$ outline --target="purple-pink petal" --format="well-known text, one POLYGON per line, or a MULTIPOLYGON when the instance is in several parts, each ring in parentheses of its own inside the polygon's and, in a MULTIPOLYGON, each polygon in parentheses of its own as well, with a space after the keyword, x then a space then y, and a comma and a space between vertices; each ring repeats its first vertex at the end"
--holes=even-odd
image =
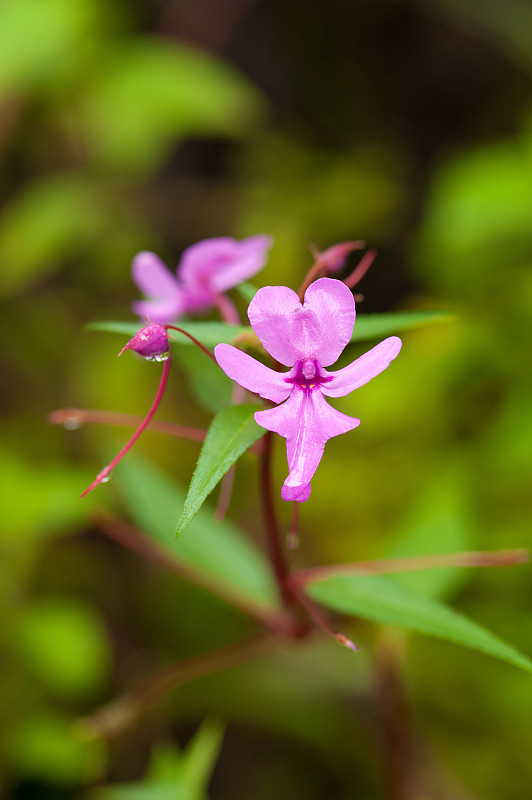
POLYGON ((255 236, 239 242, 229 237, 219 237, 205 240, 189 247, 184 251, 178 269, 179 278, 189 290, 198 290, 201 295, 206 290, 211 296, 226 291, 254 275, 264 266, 267 250, 272 244, 269 236, 255 236))
POLYGON ((257 235, 234 243, 234 256, 225 266, 212 275, 211 284, 214 291, 218 293, 223 293, 256 275, 265 265, 267 258, 267 254, 273 243, 271 237, 263 235, 257 235))
POLYGON ((266 350, 278 361, 284 365, 292 367, 301 356, 298 347, 298 341, 294 341, 294 327, 292 323, 302 310, 298 295, 291 288, 278 286, 260 288, 248 307, 248 316, 253 329, 261 341, 266 350))
POLYGON ((144 251, 136 255, 132 263, 132 278, 142 292, 147 296, 147 300, 136 301, 133 305, 133 309, 139 316, 149 318, 152 322, 165 323, 170 323, 181 315, 184 310, 184 293, 177 280, 155 253, 144 251))
POLYGON ((228 376, 250 391, 257 393, 262 397, 276 403, 280 403, 287 399, 292 389, 292 385, 286 382, 283 375, 270 369, 242 351, 228 344, 220 344, 215 347, 214 352, 218 364, 228 376))
POLYGON ((340 280, 328 278, 321 278, 310 285, 306 291, 304 298, 304 308, 314 313, 317 319, 320 331, 320 340, 315 352, 305 355, 316 358, 322 366, 327 367, 336 361, 351 338, 355 321, 355 305, 353 296, 349 288, 340 280))
POLYGON ((350 339, 355 318, 354 299, 349 289, 339 280, 323 278, 308 286, 302 306, 297 294, 289 288, 277 286, 260 289, 249 306, 248 315, 252 326, 267 351, 278 361, 292 367, 298 359, 317 359, 324 367, 334 363, 350 339))
POLYGON ((151 322, 166 323, 170 323, 177 319, 183 314, 185 309, 184 302, 184 294, 180 293, 167 298, 142 301, 135 301, 132 307, 134 312, 139 316, 143 318, 148 318, 151 322))
POLYGON ((398 337, 393 336, 388 338, 344 368, 335 372, 328 372, 326 378, 333 378, 321 384, 320 388, 324 394, 333 397, 345 396, 366 383, 386 369, 390 363, 398 354, 401 349, 402 343, 398 337))
POLYGON ((134 258, 132 264, 132 276, 134 281, 138 287, 147 297, 160 298, 166 298, 180 292, 179 285, 175 277, 162 261, 154 252, 144 251, 137 254, 134 258))
POLYGON ((295 389, 287 402, 275 408, 254 413, 255 419, 258 424, 287 438, 287 455, 289 474, 283 486, 282 495, 283 499, 304 502, 310 494, 310 482, 322 457, 325 444, 328 439, 351 430, 360 424, 360 420, 345 415, 329 406, 319 389, 308 392, 295 389))

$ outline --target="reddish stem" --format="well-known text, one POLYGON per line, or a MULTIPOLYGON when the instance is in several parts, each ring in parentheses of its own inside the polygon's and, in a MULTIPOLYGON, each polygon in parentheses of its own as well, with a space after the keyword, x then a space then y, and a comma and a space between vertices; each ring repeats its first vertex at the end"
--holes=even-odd
POLYGON ((300 507, 301 504, 296 501, 292 502, 292 514, 290 528, 287 538, 287 548, 290 550, 297 550, 299 545, 299 529, 300 507))
POLYGON ((80 719, 78 723, 80 731, 93 736, 111 736, 117 734, 134 723, 140 715, 165 693, 177 687, 211 674, 237 666, 248 661, 268 655, 282 644, 282 640, 268 635, 263 635, 196 656, 169 666, 146 680, 130 693, 103 707, 90 716, 80 719))
POLYGON ((369 249, 363 256, 357 266, 349 276, 342 281, 350 288, 353 288, 364 276, 369 269, 376 257, 377 251, 373 249, 369 249))
MULTIPOLYGON (((316 261, 315 262, 307 273, 299 289, 298 294, 300 301, 303 302, 305 292, 311 283, 323 274, 327 275, 327 258, 328 250, 321 253, 318 251, 315 257, 316 261)), ((349 246, 351 251, 355 250, 359 250, 366 246, 364 241, 354 241, 345 244, 349 246)))
POLYGON ((499 567, 516 565, 525 563, 530 559, 528 550, 521 548, 511 550, 495 551, 479 551, 372 560, 316 567, 299 571, 291 575, 291 583, 302 586, 340 575, 369 575, 451 567, 499 567))
POLYGON ((229 324, 240 325, 242 324, 238 312, 230 298, 223 294, 216 295, 216 305, 223 320, 229 324))
POLYGON ((318 605, 296 584, 292 583, 291 588, 292 595, 296 598, 300 605, 303 607, 315 624, 329 636, 335 639, 338 643, 354 652, 358 652, 358 647, 351 639, 341 632, 334 629, 330 624, 318 605))
POLYGON ((273 571, 281 598, 286 605, 292 605, 293 596, 289 586, 289 573, 280 542, 279 530, 275 513, 272 490, 271 471, 272 431, 267 431, 264 437, 264 447, 261 460, 261 472, 260 481, 269 556, 273 571))
POLYGON ((131 438, 112 461, 99 473, 94 481, 81 493, 80 497, 83 498, 103 481, 104 482, 118 462, 122 459, 149 424, 159 405, 164 394, 168 378, 171 362, 169 357, 165 362, 162 375, 154 401, 147 415, 131 438))
POLYGON ((165 330, 174 330, 182 334, 188 338, 199 348, 212 360, 216 363, 216 360, 212 352, 205 346, 196 338, 192 335, 183 329, 172 325, 165 325, 165 330))
MULTIPOLYGON (((136 428, 142 422, 143 418, 137 415, 125 414, 121 412, 103 411, 87 409, 67 408, 53 411, 48 415, 48 420, 51 424, 62 425, 70 429, 74 429, 88 423, 95 423, 136 428)), ((149 427, 150 430, 168 435, 200 442, 205 440, 206 434, 204 430, 167 422, 151 420, 149 427)))

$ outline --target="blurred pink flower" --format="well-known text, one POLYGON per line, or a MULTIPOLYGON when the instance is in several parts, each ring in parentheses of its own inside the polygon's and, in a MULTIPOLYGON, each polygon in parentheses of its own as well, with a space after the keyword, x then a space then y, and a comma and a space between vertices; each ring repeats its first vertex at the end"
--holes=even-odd
POLYGON ((133 308, 138 315, 160 323, 170 323, 186 313, 203 312, 218 304, 222 294, 256 274, 264 266, 271 243, 271 237, 260 235, 238 241, 227 237, 208 239, 191 246, 184 251, 175 276, 153 252, 144 251, 135 256, 132 266, 133 280, 148 299, 135 302, 133 308))
POLYGON ((283 405, 254 413, 257 424, 286 438, 289 472, 282 489, 282 499, 303 502, 308 499, 311 489, 310 482, 320 461, 328 439, 357 427, 361 422, 334 409, 326 401, 326 396, 337 397, 344 396, 366 383, 385 369, 401 350, 401 340, 397 337, 389 337, 346 367, 335 372, 328 372, 325 368, 335 362, 351 338, 355 317, 355 305, 351 291, 344 283, 336 279, 322 278, 311 284, 305 293, 303 305, 294 291, 286 287, 266 287, 259 290, 250 304, 248 314, 253 329, 268 352, 280 363, 291 368, 287 373, 276 372, 231 345, 220 344, 214 349, 217 362, 228 376, 250 391, 258 393, 261 397, 283 405))

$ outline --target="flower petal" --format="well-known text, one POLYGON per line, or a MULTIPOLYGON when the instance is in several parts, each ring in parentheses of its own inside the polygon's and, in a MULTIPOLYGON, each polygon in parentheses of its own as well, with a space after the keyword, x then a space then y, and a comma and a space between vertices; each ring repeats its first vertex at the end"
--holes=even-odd
POLYGON ((224 372, 232 379, 248 390, 258 393, 263 398, 279 403, 287 399, 292 390, 292 385, 285 382, 283 375, 270 369, 242 351, 228 344, 220 344, 215 347, 214 351, 217 362, 224 372))
POLYGON ((150 299, 133 303, 133 311, 142 317, 148 317, 151 321, 159 323, 169 323, 179 317, 184 311, 184 295, 178 281, 156 254, 148 251, 143 251, 136 255, 132 263, 132 277, 139 289, 150 299))
POLYGON ((154 298, 165 298, 180 292, 180 288, 176 278, 156 254, 148 251, 144 251, 137 254, 133 260, 132 265, 132 276, 134 281, 138 287, 147 297, 154 298))
POLYGON ((397 356, 403 344, 398 337, 393 336, 386 339, 346 367, 335 372, 327 372, 327 378, 333 378, 321 384, 320 388, 324 394, 333 397, 337 397, 346 395, 368 382, 387 368, 392 360, 397 356))
POLYGON ((271 237, 263 235, 257 235, 234 243, 234 254, 230 261, 222 267, 212 276, 211 283, 212 289, 218 293, 225 292, 252 277, 262 269, 267 259, 267 251, 271 248, 273 241, 271 237))
POLYGON ((181 294, 167 298, 133 302, 132 308, 134 312, 142 318, 148 318, 150 321, 163 324, 172 322, 179 318, 184 312, 183 296, 181 294))
POLYGON ((320 330, 320 341, 315 353, 306 356, 316 358, 322 366, 329 366, 335 362, 351 338, 355 319, 355 305, 353 296, 349 288, 340 280, 328 278, 321 278, 310 285, 305 293, 304 300, 304 308, 313 312, 316 316, 320 330))
POLYGON ((276 432, 287 439, 287 455, 289 474, 283 486, 282 495, 283 499, 304 502, 310 494, 310 482, 321 459, 326 441, 331 438, 351 430, 361 424, 358 419, 347 416, 330 407, 319 390, 308 392, 295 389, 286 403, 276 408, 258 412, 254 415, 256 422, 269 430, 276 432))
POLYGON ((260 288, 248 307, 248 315, 251 325, 267 351, 278 361, 287 366, 293 366, 298 359, 302 357, 298 348, 299 342, 294 340, 294 317, 303 311, 298 295, 291 288, 278 286, 260 288))
POLYGON ((240 241, 227 237, 220 237, 204 240, 187 248, 182 255, 178 269, 178 275, 189 290, 198 292, 203 298, 224 292, 256 274, 264 266, 267 250, 272 244, 269 236, 254 236, 240 241))

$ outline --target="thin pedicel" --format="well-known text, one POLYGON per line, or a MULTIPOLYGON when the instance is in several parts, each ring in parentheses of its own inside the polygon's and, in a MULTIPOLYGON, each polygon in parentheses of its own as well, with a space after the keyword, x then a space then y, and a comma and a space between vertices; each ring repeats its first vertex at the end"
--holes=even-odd
POLYGON ((186 336, 207 355, 214 360, 213 354, 193 336, 182 329, 172 325, 163 325, 156 323, 150 323, 138 331, 132 339, 127 342, 118 355, 122 355, 128 349, 132 350, 150 361, 164 361, 163 371, 154 401, 148 413, 130 439, 113 460, 100 471, 93 482, 79 496, 83 498, 100 484, 109 481, 113 469, 130 449, 150 423, 162 399, 166 388, 171 362, 170 358, 168 329, 172 329, 186 336))

